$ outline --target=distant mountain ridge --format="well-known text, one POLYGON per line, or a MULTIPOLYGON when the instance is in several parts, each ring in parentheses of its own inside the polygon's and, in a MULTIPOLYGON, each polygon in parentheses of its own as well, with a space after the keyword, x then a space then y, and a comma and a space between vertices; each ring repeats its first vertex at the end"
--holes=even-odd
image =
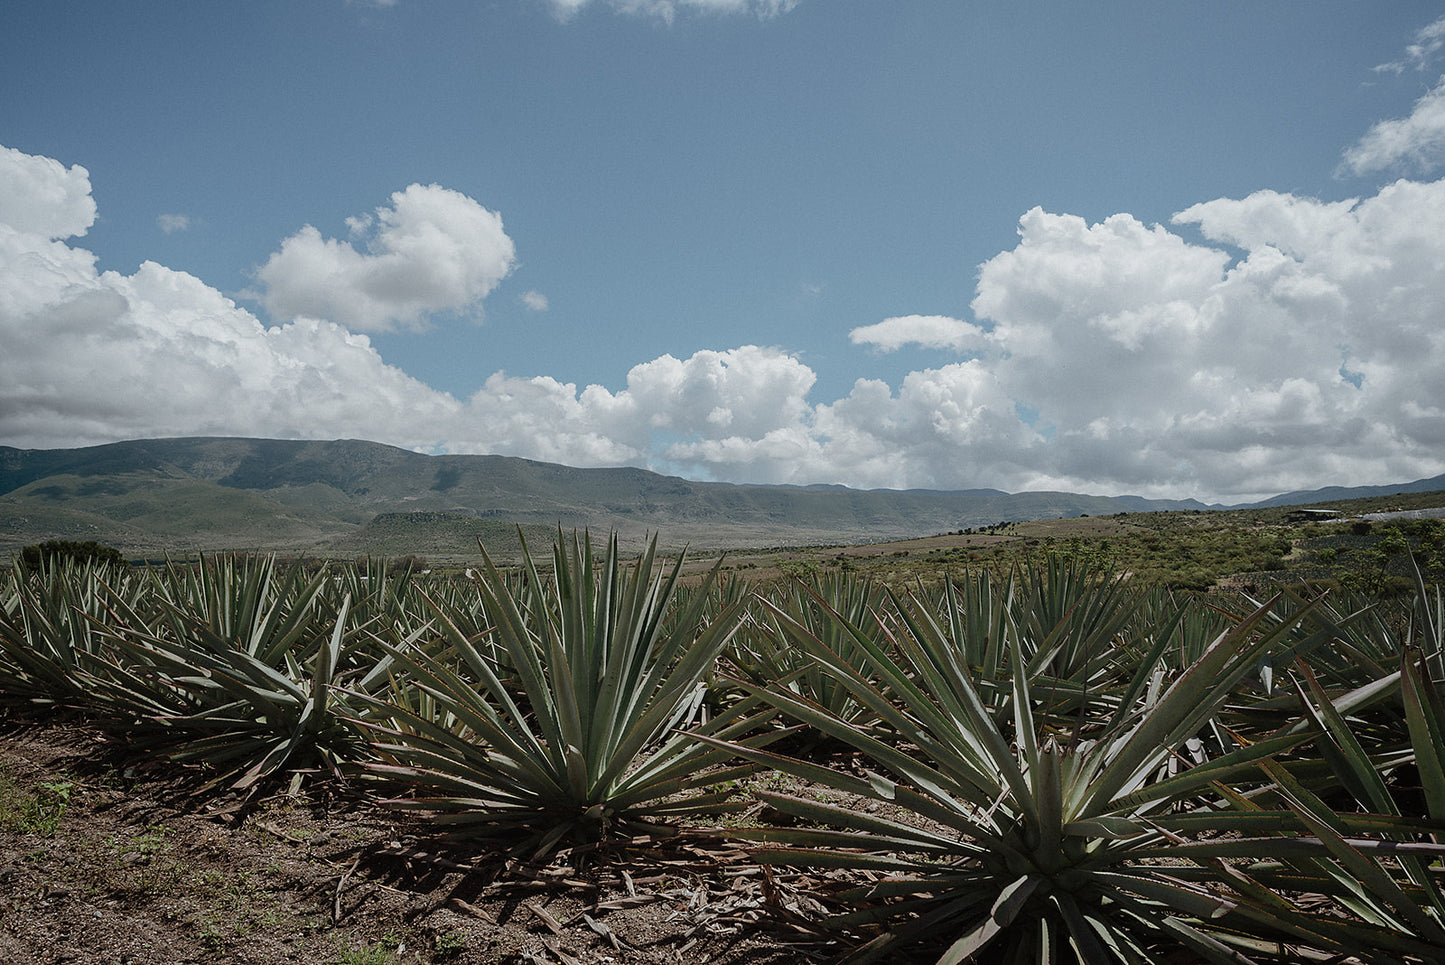
POLYGON ((1400 494, 1431 492, 1445 489, 1445 474, 1398 485, 1350 487, 1328 487, 1311 491, 1297 491, 1283 494, 1252 504, 1250 508, 1287 506, 1308 503, 1382 497, 1400 494))
MULTIPOLYGON (((615 530, 631 539, 656 531, 667 545, 707 548, 876 541, 927 535, 1007 521, 1157 510, 1216 509, 1194 500, 1175 501, 1051 492, 854 490, 838 486, 770 486, 696 482, 635 468, 581 469, 498 455, 430 455, 360 440, 312 441, 193 437, 139 440, 78 449, 28 450, 0 447, 0 551, 49 538, 96 539, 135 553, 216 549, 254 549, 322 553, 475 552, 476 538, 513 540, 516 528, 615 530)), ((1263 504, 1333 498, 1291 493, 1263 504)), ((1416 484, 1445 489, 1445 476, 1416 484)))

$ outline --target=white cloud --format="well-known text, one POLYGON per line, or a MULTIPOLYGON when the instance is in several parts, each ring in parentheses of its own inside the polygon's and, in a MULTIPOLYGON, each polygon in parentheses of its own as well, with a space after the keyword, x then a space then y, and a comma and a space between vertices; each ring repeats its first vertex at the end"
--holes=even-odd
POLYGON ((1429 438, 1442 427, 1405 419, 1407 403, 1437 406, 1445 397, 1427 371, 1445 345, 1437 308, 1444 301, 1445 183, 1400 182, 1363 201, 1331 204, 1270 192, 1198 205, 1176 215, 1176 223, 1197 225, 1207 239, 1244 248, 1244 257, 1229 266, 1223 252, 1115 218, 1084 230, 1079 222, 1033 212, 1024 217, 1022 244, 983 266, 974 309, 993 323, 999 351, 988 360, 1007 393, 1052 429, 1050 442, 1036 468, 1063 480, 1111 479, 1110 488, 1160 489, 1187 477, 1199 492, 1253 494, 1319 485, 1321 477, 1354 482, 1433 474, 1445 467, 1429 438))
POLYGON ((1424 172, 1431 172, 1445 162, 1445 76, 1433 88, 1417 101, 1408 117, 1377 122, 1360 141, 1344 151, 1343 166, 1357 175, 1399 167, 1424 172))
MULTIPOLYGON (((770 19, 787 13, 797 6, 800 0, 599 0, 608 8, 622 14, 638 16, 650 16, 670 24, 680 12, 716 15, 731 14, 750 14, 762 19, 770 19)), ((556 17, 565 22, 570 20, 590 4, 593 0, 545 0, 556 17)))
POLYGON ((546 295, 533 290, 523 292, 520 298, 523 304, 528 310, 536 312, 543 312, 548 310, 549 306, 549 301, 546 295))
MULTIPOLYGON (((436 440, 429 422, 454 421, 462 405, 383 363, 366 338, 328 322, 306 319, 271 329, 197 278, 147 261, 132 275, 97 271, 93 254, 47 237, 79 232, 93 215, 93 205, 75 195, 74 185, 85 180, 83 169, 75 168, 55 181, 71 191, 50 190, 36 179, 34 193, 7 208, 0 236, 0 345, 0 440, 9 445, 43 447, 93 444, 135 437, 213 433, 281 437, 375 436, 385 442, 427 448, 436 440)), ((57 163, 21 155, 19 165, 27 170, 65 173, 57 163)), ((16 152, 0 151, 0 166, 15 162, 16 152)))
POLYGON ((435 185, 414 184, 391 196, 391 207, 378 207, 374 214, 346 219, 353 238, 364 241, 364 251, 359 251, 349 242, 325 238, 310 224, 288 239, 255 274, 263 289, 256 295, 273 317, 280 319, 307 317, 331 319, 354 330, 379 331, 426 328, 429 314, 440 312, 480 312, 481 302, 514 267, 515 246, 504 230, 500 216, 463 194, 435 185))
POLYGON ((458 403, 384 364, 366 339, 325 321, 305 320, 270 328, 194 277, 147 261, 132 276, 96 272, 89 253, 55 244, 45 251, 15 243, 24 237, 0 228, 0 265, 15 266, 18 256, 27 261, 28 277, 0 309, 0 331, 8 350, 0 366, 0 437, 13 445, 79 445, 146 436, 217 434, 293 437, 369 434, 399 444, 426 448, 433 441, 424 419, 442 420, 459 409, 458 403))
POLYGON ((648 453, 646 432, 629 431, 629 421, 609 418, 611 395, 590 386, 579 395, 575 385, 548 377, 514 378, 498 371, 468 400, 466 411, 454 423, 454 434, 443 446, 450 452, 491 452, 586 467, 646 464, 648 453))
POLYGON ((1016 486, 1030 477, 1018 468, 1037 459, 1044 439, 1018 416, 1015 402, 990 366, 978 359, 907 374, 896 395, 880 380, 858 380, 848 397, 817 409, 815 428, 821 445, 818 462, 836 468, 839 477, 864 487, 957 489, 987 486, 1016 486))
POLYGON ((947 349, 960 353, 972 351, 988 342, 988 333, 977 325, 947 316, 910 315, 890 318, 876 324, 853 329, 848 335, 854 344, 868 344, 886 352, 896 351, 905 345, 912 344, 934 349, 947 349))
MULTIPOLYGON (((97 271, 93 254, 60 240, 93 220, 86 177, 47 159, 0 151, 0 175, 32 193, 10 199, 0 229, 0 444, 38 447, 69 446, 156 435, 213 434, 321 438, 360 437, 429 451, 496 452, 583 466, 630 464, 723 480, 907 488, 1048 488, 1238 499, 1303 488, 1406 480, 1445 472, 1445 387, 1435 371, 1444 353, 1445 182, 1398 181, 1368 198, 1330 203, 1273 192, 1195 204, 1173 219, 1203 243, 1121 213, 1097 224, 1035 208, 1020 219, 1018 244, 980 266, 972 321, 946 316, 900 316, 854 330, 853 342, 889 350, 911 343, 946 353, 937 366, 909 373, 896 385, 861 377, 841 400, 812 400, 818 375, 796 355, 780 348, 749 346, 657 358, 632 366, 620 390, 496 372, 466 401, 441 393, 384 364, 364 334, 309 316, 272 328, 193 276, 147 262, 131 275, 97 271)), ((436 219, 412 218, 403 193, 370 221, 354 219, 357 234, 376 238, 436 219)))
POLYGON ((1400 60, 1378 65, 1373 69, 1377 72, 1403 73, 1406 69, 1425 70, 1445 45, 1445 16, 1418 30, 1413 42, 1406 47, 1404 56, 1400 60))
POLYGON ((707 477, 720 470, 727 479, 779 481, 777 465, 756 466, 760 452, 790 433, 804 435, 812 414, 806 398, 816 376, 806 365, 779 349, 744 346, 724 352, 702 350, 683 360, 667 355, 631 368, 624 388, 614 393, 599 385, 578 388, 548 377, 518 378, 496 372, 469 401, 457 435, 445 444, 452 451, 489 451, 578 465, 650 465, 707 477))
POLYGON ((823 463, 878 485, 1041 487, 1245 497, 1336 482, 1367 483, 1437 474, 1444 468, 1445 388, 1437 386, 1430 361, 1445 350, 1438 305, 1445 303, 1445 184, 1401 181, 1366 199, 1329 203, 1272 192, 1196 205, 1174 217, 1177 224, 1197 227, 1207 241, 1240 250, 1240 258, 1120 214, 1098 224, 1034 209, 1020 219, 1020 244, 983 264, 973 309, 982 326, 946 317, 908 316, 853 330, 852 341, 891 349, 909 342, 975 358, 966 363, 911 373, 896 397, 881 383, 860 380, 849 399, 817 408, 815 434, 826 439, 823 463))
POLYGON ((187 230, 193 225, 189 216, 182 214, 162 214, 157 217, 158 227, 166 234, 187 230))
POLYGON ((713 438, 733 437, 759 438, 771 430, 798 423, 808 412, 807 396, 817 376, 802 362, 780 350, 749 345, 726 351, 699 351, 685 361, 667 355, 633 367, 627 377, 626 397, 652 427, 713 438))
POLYGON ((15 149, 0 146, 0 222, 22 232, 32 233, 51 240, 85 235, 96 219, 96 206, 91 196, 88 170, 76 164, 67 169, 59 162, 50 158, 25 154, 15 149))

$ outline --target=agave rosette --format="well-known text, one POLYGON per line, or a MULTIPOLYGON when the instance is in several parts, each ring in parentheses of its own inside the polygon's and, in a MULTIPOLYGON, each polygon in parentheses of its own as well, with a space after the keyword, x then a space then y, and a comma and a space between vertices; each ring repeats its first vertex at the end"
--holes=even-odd
POLYGON ((654 575, 655 539, 634 566, 623 566, 614 535, 598 566, 588 537, 573 537, 554 548, 554 573, 545 579, 527 552, 523 585, 510 582, 488 557, 476 585, 493 625, 485 633, 468 634, 438 606, 433 615, 447 648, 387 646, 402 695, 409 689, 420 693, 400 700, 357 697, 370 713, 361 723, 373 736, 378 762, 369 766, 374 773, 410 784, 416 793, 391 803, 432 812, 454 833, 505 841, 509 850, 544 855, 566 842, 596 842, 619 836, 667 831, 666 820, 738 807, 726 789, 694 794, 698 786, 722 785, 750 768, 721 767, 731 755, 697 743, 694 733, 741 739, 773 715, 755 700, 741 701, 705 723, 698 723, 713 663, 744 617, 747 599, 739 599, 700 621, 717 566, 679 614, 668 612, 684 560, 654 575), (501 662, 518 689, 503 681, 501 662))
MULTIPOLYGON (((1195 662, 1161 691, 1150 686, 1169 637, 1161 633, 1130 679, 1110 701, 1114 710, 1066 733, 1032 689, 1027 661, 1015 640, 1004 674, 1010 690, 1003 715, 982 700, 974 671, 957 659, 957 648, 937 649, 931 639, 901 633, 893 642, 894 657, 876 650, 870 669, 886 683, 886 694, 796 623, 789 636, 892 727, 907 750, 862 732, 782 686, 758 690, 786 714, 860 750, 877 767, 864 778, 759 749, 733 748, 740 756, 827 788, 835 803, 759 790, 758 796, 805 826, 744 829, 738 835, 772 845, 757 852, 764 862, 867 870, 875 879, 845 894, 860 906, 836 924, 881 931, 857 951, 860 961, 879 956, 903 941, 951 937, 940 962, 953 964, 986 954, 989 961, 1156 961, 1181 946, 1205 961, 1238 962, 1244 953, 1288 958, 1287 942, 1335 953, 1379 929, 1358 919, 1352 932, 1247 882, 1236 888, 1231 869, 1243 859, 1238 839, 1262 827, 1270 842, 1297 841, 1309 824, 1287 807, 1251 814, 1220 795, 1220 789, 1271 787, 1265 763, 1298 747, 1312 732, 1286 728, 1170 774, 1168 764, 1218 711, 1265 654, 1288 647, 1292 621, 1269 621, 1264 606, 1214 640, 1195 662), (879 802, 878 815, 858 805, 861 798, 879 802), (1051 723, 1041 735, 1036 718, 1051 723)), ((1313 842, 1314 855, 1327 856, 1322 844, 1313 842)))
MULTIPOLYGON (((118 715, 109 726, 123 730, 133 744, 177 760, 203 764, 216 774, 207 786, 228 782, 237 789, 250 789, 289 771, 296 788, 305 769, 320 768, 339 775, 342 764, 362 755, 363 744, 349 719, 355 712, 343 706, 341 668, 360 630, 350 620, 350 597, 343 596, 334 610, 323 602, 328 578, 323 572, 307 580, 297 567, 277 575, 272 560, 241 561, 224 559, 191 567, 173 564, 154 578, 155 598, 150 608, 114 607, 104 628, 115 657, 107 699, 118 715)), ((351 688, 366 691, 389 679, 385 660, 352 670, 345 680, 351 688)))

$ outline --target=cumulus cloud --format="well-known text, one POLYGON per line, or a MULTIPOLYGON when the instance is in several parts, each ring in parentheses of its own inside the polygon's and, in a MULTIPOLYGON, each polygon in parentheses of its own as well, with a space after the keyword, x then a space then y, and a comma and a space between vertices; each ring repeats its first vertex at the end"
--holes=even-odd
POLYGON ((523 304, 528 310, 538 312, 546 311, 549 307, 549 301, 546 295, 533 290, 523 292, 520 298, 523 304))
POLYGON ((1356 175, 1395 168, 1431 172, 1445 162, 1445 76, 1433 88, 1418 100, 1407 117, 1382 121, 1374 125, 1366 135, 1344 152, 1343 166, 1356 175))
POLYGON ((84 235, 94 223, 97 211, 92 197, 88 171, 77 164, 67 169, 58 160, 25 154, 17 150, 0 146, 0 222, 17 231, 34 234, 47 239, 58 239, 84 235))
POLYGON ((0 218, 0 345, 0 441, 19 446, 83 445, 146 436, 216 433, 281 437, 324 437, 340 432, 351 435, 374 423, 378 439, 425 448, 435 440, 423 419, 452 419, 461 404, 384 364, 365 336, 310 318, 271 328, 196 277, 145 261, 133 275, 97 271, 93 254, 54 239, 83 232, 95 215, 84 169, 0 148, 0 184, 28 186, 29 195, 0 190, 7 203, 0 218))
POLYGON ((1445 285, 1438 267, 1445 254, 1445 183, 1399 182, 1364 200, 1330 204, 1270 191, 1197 205, 1175 216, 1175 224, 1196 226, 1208 241, 1244 249, 1233 263, 1221 249, 1189 243, 1160 226, 1148 228, 1123 215, 1086 228, 1080 220, 1032 211, 1021 221, 1021 244, 984 264, 973 308, 980 318, 993 322, 997 351, 987 358, 1006 395, 1032 412, 1051 437, 1031 466, 1040 478, 1076 484, 1109 477, 1112 487, 1161 492, 1171 479, 1191 479, 1199 492, 1256 494, 1317 485, 1320 479, 1412 478, 1441 471, 1443 461, 1431 440, 1443 427, 1414 415, 1445 403, 1445 391, 1433 385, 1426 360, 1445 348, 1437 317, 1445 285))
MULTIPOLYGON (((939 365, 909 373, 896 384, 860 377, 843 399, 814 400, 817 375, 794 352, 750 345, 634 364, 619 389, 496 372, 465 400, 440 392, 383 363, 365 335, 311 313, 271 327, 195 277, 147 261, 132 275, 97 271, 94 255, 65 241, 95 218, 83 169, 0 149, 0 184, 24 184, 27 196, 3 192, 8 220, 0 228, 0 443, 41 448, 159 435, 210 434, 321 438, 362 437, 428 451, 501 453, 583 466, 631 464, 702 478, 773 483, 840 482, 859 487, 1064 489, 1241 500, 1293 489, 1406 480, 1445 472, 1445 389, 1434 370, 1445 349, 1439 310, 1445 295, 1445 183, 1395 182, 1369 197, 1333 203, 1268 191, 1193 205, 1165 227, 1119 213, 1098 223, 1036 208, 1020 217, 1018 243, 980 266, 972 318, 904 315, 853 330, 852 342, 888 351, 909 344, 940 352, 939 365)), ((353 229, 385 256, 375 239, 413 220, 402 194, 353 229)))
POLYGON ((626 395, 630 404, 652 427, 721 438, 736 436, 755 439, 772 430, 799 422, 808 412, 806 398, 817 377, 804 363, 778 349, 745 346, 727 351, 699 351, 685 361, 669 355, 633 367, 628 374, 626 395))
MULTIPOLYGON (((637 16, 649 16, 670 24, 680 13, 718 14, 750 14, 762 19, 770 19, 791 11, 801 0, 599 0, 604 6, 619 13, 637 16)), ((564 22, 570 20, 594 0, 545 0, 556 17, 564 22)))
POLYGON ((1020 219, 1020 243, 983 264, 972 308, 981 325, 944 317, 908 316, 853 330, 852 341, 890 349, 911 342, 974 359, 910 374, 896 395, 880 382, 860 381, 849 398, 817 409, 814 434, 826 438, 823 461, 867 480, 901 474, 911 485, 988 484, 1011 488, 1055 487, 1162 494, 1181 491, 1241 497, 1320 485, 1323 479, 1359 483, 1433 475, 1445 467, 1438 441, 1445 432, 1445 390, 1436 385, 1429 361, 1445 349, 1437 308, 1445 298, 1445 184, 1401 181, 1366 199, 1331 203, 1269 191, 1196 205, 1174 216, 1174 224, 1196 228, 1209 244, 1192 244, 1170 229, 1118 214, 1098 224, 1034 209, 1020 219), (987 465, 987 481, 972 468, 987 465))
POLYGON ((391 196, 391 205, 378 207, 374 213, 346 219, 352 236, 363 244, 360 252, 351 242, 325 238, 310 224, 286 240, 255 273, 261 291, 254 293, 272 316, 281 320, 305 317, 330 319, 356 331, 386 331, 425 328, 432 312, 480 312, 481 302, 512 269, 516 259, 514 244, 504 231, 501 217, 465 195, 438 185, 413 184, 391 196))

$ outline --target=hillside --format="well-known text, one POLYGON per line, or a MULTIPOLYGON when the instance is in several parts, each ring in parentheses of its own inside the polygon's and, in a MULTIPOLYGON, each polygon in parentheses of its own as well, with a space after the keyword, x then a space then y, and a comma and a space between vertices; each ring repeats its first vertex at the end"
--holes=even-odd
MULTIPOLYGON (((633 468, 580 469, 504 456, 432 456, 360 440, 308 441, 223 438, 181 438, 127 442, 79 449, 27 450, 0 447, 0 554, 46 539, 99 540, 135 556, 226 549, 258 549, 324 555, 424 553, 438 558, 472 556, 478 537, 506 556, 514 546, 516 527, 540 536, 559 527, 616 530, 631 542, 658 531, 670 548, 686 544, 699 548, 855 543, 916 537, 1009 521, 1107 515, 1118 512, 1206 509, 1202 503, 1052 492, 854 490, 836 486, 800 487, 701 483, 633 468)), ((1445 488, 1443 480, 1425 488, 1445 488)))

